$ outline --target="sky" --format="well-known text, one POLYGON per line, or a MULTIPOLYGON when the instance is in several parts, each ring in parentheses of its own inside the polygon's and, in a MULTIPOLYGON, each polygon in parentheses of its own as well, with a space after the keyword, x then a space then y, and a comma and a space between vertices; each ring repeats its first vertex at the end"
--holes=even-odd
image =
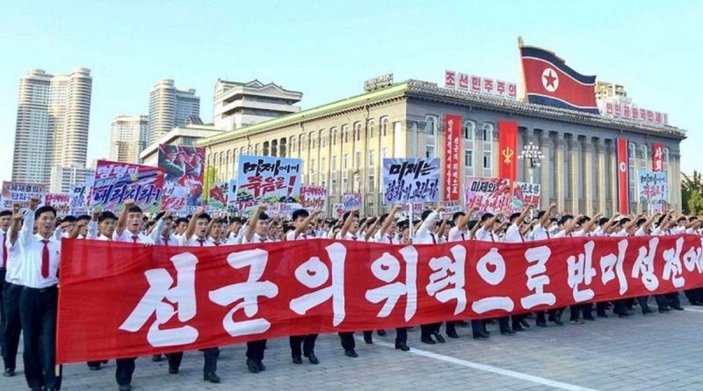
POLYGON ((89 141, 88 163, 108 155, 110 121, 118 114, 148 114, 149 91, 159 79, 174 79, 178 88, 195 88, 201 99, 201 118, 211 123, 213 91, 217 79, 272 82, 304 94, 300 107, 307 108, 361 93, 364 80, 386 73, 394 73, 396 82, 411 78, 442 83, 445 69, 515 82, 522 78, 516 37, 522 36, 526 44, 547 48, 566 60, 571 67, 584 74, 596 74, 599 80, 623 84, 636 105, 668 113, 670 124, 688 131, 688 139, 682 143, 682 171, 703 170, 703 138, 699 130, 703 59, 703 1, 462 1, 372 0, 323 2, 317 1, 171 1, 159 0, 43 1, 3 0, 0 4, 0 132, 4 153, 0 153, 0 180, 10 180, 19 80, 30 68, 39 68, 53 74, 68 73, 75 67, 86 67, 92 70, 93 86, 89 141))

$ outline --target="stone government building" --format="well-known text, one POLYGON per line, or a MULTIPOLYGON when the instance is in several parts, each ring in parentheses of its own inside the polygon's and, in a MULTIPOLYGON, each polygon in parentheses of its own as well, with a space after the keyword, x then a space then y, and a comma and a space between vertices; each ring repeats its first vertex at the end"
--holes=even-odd
MULTIPOLYGON (((455 114, 463 117, 463 153, 460 157, 464 176, 496 177, 498 170, 498 138, 497 121, 504 119, 516 121, 519 127, 518 151, 529 142, 539 146, 544 157, 541 167, 534 171, 534 181, 541 184, 541 209, 554 202, 559 210, 582 212, 590 215, 602 211, 609 215, 618 209, 616 159, 616 138, 625 137, 629 142, 630 203, 632 211, 643 211, 647 206, 637 204, 636 173, 641 169, 651 169, 652 144, 661 143, 664 147, 664 171, 668 173, 671 208, 681 209, 680 182, 680 142, 686 138, 685 131, 675 127, 591 114, 509 100, 500 97, 440 88, 436 83, 408 80, 387 87, 260 123, 229 131, 201 140, 197 144, 207 148, 207 164, 215 168, 215 180, 224 181, 235 177, 237 157, 241 155, 263 155, 303 159, 303 183, 327 187, 330 198, 329 204, 341 202, 342 193, 361 192, 364 200, 363 212, 369 214, 383 211, 381 190, 382 162, 383 157, 438 157, 444 162, 444 114, 455 114)), ((529 173, 523 162, 519 161, 518 180, 528 181, 529 173)))

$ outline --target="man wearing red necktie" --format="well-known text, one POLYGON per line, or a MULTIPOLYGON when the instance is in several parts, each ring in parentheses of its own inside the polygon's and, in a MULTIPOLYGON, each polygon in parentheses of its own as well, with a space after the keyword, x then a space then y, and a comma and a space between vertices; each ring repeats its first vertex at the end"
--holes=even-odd
POLYGON ((3 298, 3 293, 5 282, 7 264, 8 254, 8 250, 5 244, 7 239, 7 235, 12 219, 12 212, 9 210, 2 210, 0 213, 0 240, 2 240, 0 248, 0 346, 2 346, 4 338, 3 334, 4 332, 4 326, 5 320, 3 298))
POLYGON ((43 206, 37 209, 40 200, 33 196, 29 202, 29 209, 24 217, 24 225, 16 237, 13 232, 9 242, 10 247, 18 246, 18 265, 23 289, 20 295, 19 308, 24 344, 23 360, 26 380, 31 390, 59 390, 61 383, 61 367, 55 368, 55 341, 58 289, 58 274, 61 246, 53 237, 56 221, 56 210, 50 206, 43 206), (33 234, 34 227, 38 233, 33 234))
POLYGON ((6 251, 7 259, 5 263, 6 269, 6 273, 4 281, 3 298, 3 310, 2 319, 3 325, 0 331, 0 346, 3 346, 2 352, 4 364, 4 371, 3 376, 9 377, 15 376, 16 361, 21 331, 21 326, 19 308, 19 301, 20 295, 23 289, 21 277, 18 273, 19 253, 18 246, 10 246, 9 240, 12 236, 16 237, 20 230, 23 219, 23 215, 18 204, 13 204, 12 223, 7 232, 7 235, 2 244, 6 251))

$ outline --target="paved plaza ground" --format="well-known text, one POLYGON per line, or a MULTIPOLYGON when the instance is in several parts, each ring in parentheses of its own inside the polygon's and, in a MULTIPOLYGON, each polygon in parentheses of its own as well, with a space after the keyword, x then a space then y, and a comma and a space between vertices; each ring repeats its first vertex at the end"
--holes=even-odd
MULTIPOLYGON (((492 334, 490 340, 476 341, 470 337, 470 328, 459 328, 460 339, 437 345, 421 345, 419 327, 409 333, 410 352, 401 352, 393 348, 394 331, 389 329, 386 337, 374 336, 374 345, 365 344, 358 333, 357 345, 358 359, 345 357, 337 335, 322 335, 318 340, 316 352, 322 364, 315 366, 305 361, 303 365, 292 365, 287 339, 270 340, 264 361, 268 370, 259 374, 248 373, 245 363, 245 346, 226 347, 221 352, 218 371, 223 384, 210 384, 202 381, 202 353, 196 352, 186 353, 180 373, 169 376, 167 362, 154 363, 150 357, 138 359, 133 385, 135 390, 174 390, 197 389, 226 390, 437 390, 671 390, 676 389, 703 390, 703 333, 699 332, 703 325, 703 307, 686 306, 686 310, 643 316, 638 313, 626 319, 611 317, 580 325, 567 323, 563 326, 551 325, 547 328, 532 328, 513 337, 501 336, 495 324, 488 327, 492 334)), ((64 368, 63 390, 116 390, 113 360, 101 371, 89 371, 85 364, 72 364, 64 368)), ((28 388, 19 367, 15 378, 0 377, 0 390, 20 390, 28 388)))

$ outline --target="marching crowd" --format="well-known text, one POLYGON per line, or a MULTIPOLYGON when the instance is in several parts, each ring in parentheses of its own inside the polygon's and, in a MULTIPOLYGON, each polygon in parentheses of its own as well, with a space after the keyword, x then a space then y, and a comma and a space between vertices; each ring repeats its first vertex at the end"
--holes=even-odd
MULTIPOLYGON (((324 238, 394 244, 433 244, 471 240, 494 242, 520 242, 582 236, 615 236, 674 235, 682 233, 702 233, 703 220, 674 213, 604 217, 599 214, 592 216, 555 214, 555 204, 545 211, 532 211, 528 208, 510 215, 469 212, 446 213, 442 206, 421 212, 420 219, 411 221, 399 216, 400 207, 380 216, 362 218, 357 211, 348 211, 340 220, 319 218, 319 211, 295 210, 290 219, 270 218, 263 203, 254 211, 249 219, 224 215, 210 216, 201 208, 189 217, 176 217, 167 212, 148 218, 132 201, 127 201, 122 212, 117 215, 109 211, 94 211, 92 215, 70 216, 59 219, 51 206, 39 206, 38 198, 31 198, 28 207, 0 211, 0 234, 3 240, 0 279, 2 296, 0 312, 0 341, 4 363, 4 376, 14 376, 20 335, 23 334, 23 358, 26 381, 31 390, 58 390, 61 386, 61 367, 55 366, 55 342, 59 264, 62 237, 167 246, 191 246, 198 247, 324 238)), ((500 335, 511 336, 530 327, 529 319, 534 317, 536 327, 545 327, 550 323, 562 325, 563 308, 533 314, 508 316, 493 320, 470 320, 473 338, 481 340, 491 337, 486 324, 497 323, 500 335)), ((644 315, 652 312, 646 296, 632 299, 574 305, 569 308, 570 322, 578 324, 594 320, 593 307, 598 317, 608 317, 608 310, 620 317, 630 316, 636 303, 644 315)), ((314 351, 317 335, 290 336, 292 363, 302 365, 304 356, 312 365, 320 362, 314 351)), ((267 370, 263 362, 266 340, 247 342, 246 363, 249 372, 257 373, 267 370)), ((121 391, 130 390, 136 358, 116 359, 116 380, 121 391)), ((221 380, 216 373, 219 354, 218 348, 204 349, 203 379, 218 384, 221 380)), ((440 323, 420 325, 421 342, 427 344, 445 343, 440 323)), ((659 311, 682 310, 678 293, 654 296, 659 311)), ((338 333, 345 356, 356 357, 354 333, 338 333)), ((395 349, 408 352, 407 328, 396 328, 395 349)), ((183 353, 166 354, 170 374, 178 373, 183 353)), ((703 289, 695 289, 684 292, 692 305, 703 305, 703 289)), ((458 338, 456 326, 469 326, 466 322, 447 321, 444 334, 449 338, 458 338)), ((89 370, 99 370, 107 361, 87 362, 89 370)), ((373 344, 373 331, 363 331, 365 343, 373 344)), ((156 361, 165 359, 159 355, 151 358, 156 361)), ((377 330, 378 335, 386 335, 385 330, 377 330)))

